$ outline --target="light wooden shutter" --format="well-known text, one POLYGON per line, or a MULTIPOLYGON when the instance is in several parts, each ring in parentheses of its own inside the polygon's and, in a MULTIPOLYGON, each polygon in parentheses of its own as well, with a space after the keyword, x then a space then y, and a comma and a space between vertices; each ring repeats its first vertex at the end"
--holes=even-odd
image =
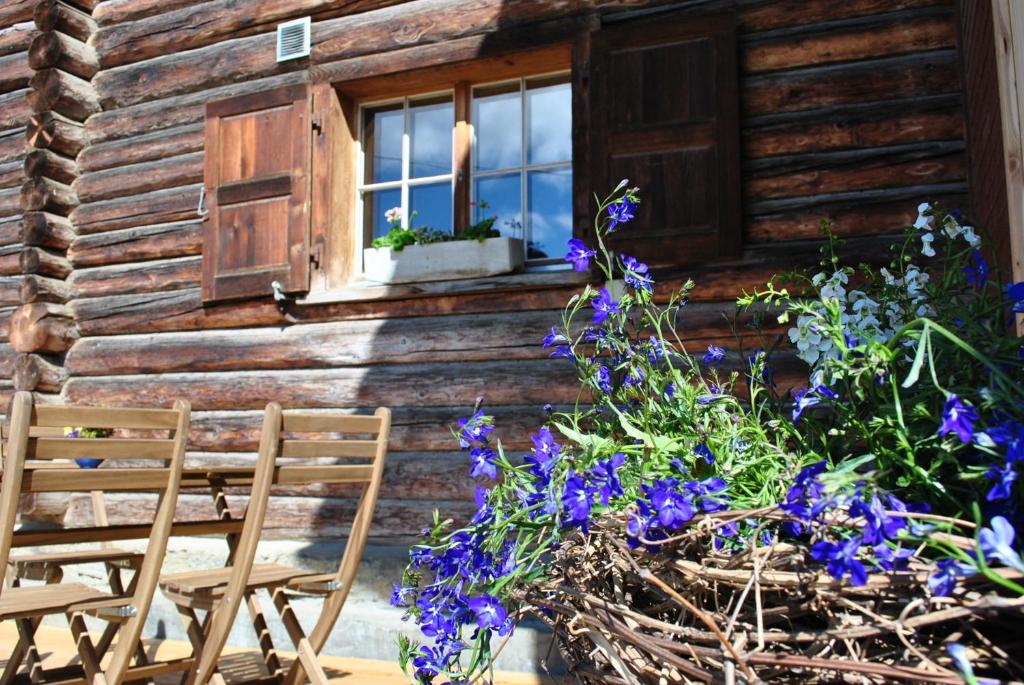
POLYGON ((639 189, 643 201, 634 221, 622 227, 612 241, 613 247, 653 265, 668 266, 695 263, 739 253, 741 240, 738 109, 735 25, 733 16, 690 18, 665 15, 650 21, 626 22, 601 29, 592 35, 590 94, 589 106, 591 121, 589 153, 593 191, 604 196, 624 178, 639 189))
POLYGON ((202 299, 209 301, 268 295, 273 292, 272 282, 277 281, 285 292, 308 291, 310 274, 309 258, 311 151, 311 100, 307 85, 295 85, 208 103, 206 113, 205 170, 208 216, 204 227, 202 299))

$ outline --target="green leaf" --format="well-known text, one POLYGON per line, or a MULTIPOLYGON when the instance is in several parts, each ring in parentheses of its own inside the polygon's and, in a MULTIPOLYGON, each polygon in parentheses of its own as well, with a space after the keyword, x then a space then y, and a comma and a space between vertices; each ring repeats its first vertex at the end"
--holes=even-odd
POLYGON ((907 376, 902 384, 902 388, 909 388, 917 382, 926 357, 929 337, 928 334, 928 325, 926 322, 921 333, 915 358, 912 366, 907 376))

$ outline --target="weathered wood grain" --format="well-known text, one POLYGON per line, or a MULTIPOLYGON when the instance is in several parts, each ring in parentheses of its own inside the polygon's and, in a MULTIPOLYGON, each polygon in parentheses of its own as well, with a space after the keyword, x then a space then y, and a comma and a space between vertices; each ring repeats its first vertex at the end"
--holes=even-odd
POLYGON ((22 225, 20 216, 9 216, 11 217, 0 218, 0 247, 10 246, 21 242, 21 235, 22 225))
POLYGON ((30 82, 31 88, 27 98, 33 112, 37 113, 53 111, 76 121, 84 121, 91 115, 101 111, 101 106, 91 83, 65 71, 50 68, 35 72, 30 82))
POLYGON ((21 211, 21 192, 20 188, 6 188, 0 190, 0 217, 10 217, 20 215, 21 211))
POLYGON ((100 25, 106 25, 130 22, 147 17, 173 11, 180 8, 200 4, 206 0, 101 0, 93 11, 92 15, 100 25))
POLYGON ((29 147, 25 138, 25 132, 24 128, 13 128, 0 133, 0 162, 4 163, 8 162, 21 160, 28 151, 29 147))
POLYGON ((12 187, 20 183, 24 178, 23 165, 16 160, 12 161, 0 163, 0 188, 7 187, 12 187))
POLYGON ((69 282, 76 288, 79 297, 93 297, 130 292, 141 293, 158 291, 163 292, 198 287, 200 280, 201 257, 188 257, 140 262, 118 265, 76 269, 69 282))
POLYGON ((52 150, 74 159, 87 142, 84 126, 55 112, 41 112, 32 115, 27 127, 25 135, 30 145, 36 148, 52 150))
POLYGON ((78 166, 74 160, 47 149, 33 149, 25 155, 22 170, 24 178, 34 178, 45 177, 66 185, 70 184, 78 177, 78 166))
POLYGON ((0 131, 23 127, 28 123, 31 111, 27 97, 29 89, 21 89, 8 93, 0 94, 0 131))
POLYGON ((5 93, 26 87, 33 75, 33 71, 29 64, 26 54, 22 52, 17 52, 0 57, 0 93, 5 93))
POLYGON ((202 220, 196 220, 120 230, 77 237, 68 251, 68 257, 76 267, 89 267, 165 258, 169 258, 202 254, 202 220))
POLYGON ((20 279, 18 296, 21 304, 27 304, 35 302, 46 302, 63 303, 75 298, 77 294, 73 286, 64 280, 29 274, 24 276, 20 279))
POLYGON ((7 55, 12 53, 25 51, 30 43, 36 32, 36 27, 33 21, 24 21, 10 25, 0 25, 0 55, 7 55))
POLYGON ((31 68, 36 70, 56 68, 86 80, 91 79, 99 70, 98 56, 92 46, 78 39, 56 31, 51 31, 38 34, 33 40, 28 51, 28 63, 31 68))
MULTIPOLYGON (((8 343, 0 343, 0 379, 4 380, 9 379, 13 372, 14 364, 17 354, 8 343)), ((6 331, 3 336, 6 337, 6 331)))
POLYGON ((203 162, 204 156, 202 152, 195 152, 146 162, 81 174, 75 182, 73 186, 80 199, 84 203, 142 194, 147 192, 201 182, 203 178, 203 162))
POLYGON ((22 279, 22 276, 2 276, 0 279, 0 307, 4 307, 17 306, 21 304, 20 299, 19 290, 22 279))
POLYGON ((68 375, 67 370, 62 365, 54 363, 39 354, 19 354, 14 362, 13 381, 15 390, 37 390, 49 392, 59 392, 68 375))
POLYGON ((39 176, 25 181, 21 188, 21 205, 23 210, 27 212, 43 211, 61 215, 67 215, 80 204, 77 195, 71 187, 58 181, 45 177, 39 176))
POLYGON ((0 310, 0 341, 8 341, 10 337, 10 322, 17 308, 13 307, 2 307, 0 310))
POLYGON ((20 242, 27 246, 47 247, 60 251, 66 250, 75 234, 73 227, 66 217, 44 212, 26 212, 23 217, 21 223, 20 242))
POLYGON ((61 0, 38 0, 34 13, 34 21, 39 30, 45 32, 59 31, 84 43, 89 40, 98 27, 90 14, 61 0))
POLYGON ((0 26, 8 26, 31 19, 35 4, 35 0, 6 0, 0 7, 0 26))
POLYGON ((46 303, 31 303, 18 308, 11 314, 10 333, 10 341, 16 351, 25 353, 40 352, 58 354, 66 351, 78 336, 74 322, 69 315, 68 310, 61 305, 46 303))
POLYGON ((71 266, 62 253, 51 251, 36 247, 24 247, 19 254, 19 265, 23 274, 35 274, 60 279, 66 278, 71 273, 71 266))
MULTIPOLYGON (((149 405, 168 404, 178 397, 188 397, 196 410, 261 408, 273 400, 290 407, 347 407, 394 404, 457 405, 471 403, 485 388, 491 404, 560 402, 569 403, 576 399, 578 391, 574 375, 566 364, 554 360, 504 362, 472 362, 448 364, 416 364, 362 368, 324 369, 313 375, 300 371, 273 371, 116 376, 71 378, 65 386, 64 394, 69 402, 88 402, 98 404, 125 404, 131 398, 149 405)), ((12 338, 17 350, 23 348, 12 338)))
POLYGON ((197 216, 198 201, 201 183, 182 187, 164 189, 125 198, 119 198, 80 205, 72 212, 71 218, 79 233, 84 235, 139 226, 179 221, 197 216))
POLYGON ((127 139, 116 140, 89 146, 83 149, 77 160, 83 171, 96 171, 157 160, 173 156, 202 151, 204 146, 204 128, 202 124, 191 124, 185 126, 134 136, 127 139))

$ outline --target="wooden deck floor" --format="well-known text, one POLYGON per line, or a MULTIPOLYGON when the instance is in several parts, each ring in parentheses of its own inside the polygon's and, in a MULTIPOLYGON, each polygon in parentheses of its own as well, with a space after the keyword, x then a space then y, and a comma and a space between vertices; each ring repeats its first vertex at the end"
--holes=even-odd
MULTIPOLYGON (((332 680, 332 685, 404 685, 410 682, 395 663, 377 660, 324 656, 322 662, 332 680)), ((69 631, 52 627, 41 627, 37 634, 37 643, 44 658, 44 668, 51 668, 79 663, 69 631)), ((257 665, 258 651, 227 647, 221 662, 221 670, 230 685, 241 685, 257 665)), ((166 659, 188 656, 192 650, 187 643, 166 640, 147 643, 147 650, 153 658, 166 659)), ((499 672, 495 674, 494 685, 554 685, 554 680, 531 675, 499 672)), ((13 621, 0 623, 0 670, 5 664, 6 652, 18 639, 13 621)), ((166 680, 158 679, 158 685, 178 682, 178 676, 170 676, 166 680)))

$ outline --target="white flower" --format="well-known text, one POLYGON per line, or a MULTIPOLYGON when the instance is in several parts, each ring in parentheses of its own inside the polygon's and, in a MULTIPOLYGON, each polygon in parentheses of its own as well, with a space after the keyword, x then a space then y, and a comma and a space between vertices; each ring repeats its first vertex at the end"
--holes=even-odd
POLYGON ((932 230, 934 223, 934 217, 926 214, 931 211, 931 205, 928 203, 921 203, 918 207, 918 216, 913 226, 918 229, 923 229, 928 231, 932 230))
POLYGON ((921 235, 922 247, 922 255, 926 257, 934 257, 936 253, 932 246, 932 243, 934 239, 934 234, 930 232, 927 232, 921 235))
POLYGON ((389 223, 394 224, 401 222, 403 214, 401 207, 395 207, 388 209, 385 213, 385 218, 389 223))

